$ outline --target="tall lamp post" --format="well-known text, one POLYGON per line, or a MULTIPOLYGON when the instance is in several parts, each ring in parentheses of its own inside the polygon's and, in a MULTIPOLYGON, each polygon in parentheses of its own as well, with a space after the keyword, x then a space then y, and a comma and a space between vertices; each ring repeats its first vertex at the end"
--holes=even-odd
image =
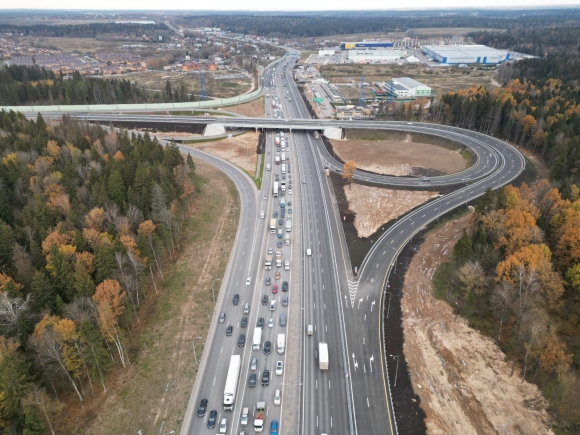
POLYGON ((394 359, 396 359, 397 363, 396 367, 396 371, 395 378, 394 387, 396 387, 397 383, 398 368, 399 362, 399 355, 389 355, 394 359))

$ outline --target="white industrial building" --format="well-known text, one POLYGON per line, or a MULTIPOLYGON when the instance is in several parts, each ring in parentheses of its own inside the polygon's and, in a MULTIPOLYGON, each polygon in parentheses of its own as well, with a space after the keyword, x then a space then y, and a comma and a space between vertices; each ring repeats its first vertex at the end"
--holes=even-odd
POLYGON ((332 56, 336 53, 335 52, 334 50, 319 50, 318 55, 320 57, 328 56, 332 56))
POLYGON ((409 77, 402 77, 400 78, 393 78, 393 82, 384 82, 381 87, 388 92, 392 92, 398 98, 415 97, 413 98, 427 97, 431 95, 431 88, 428 86, 409 77))
POLYGON ((482 45, 446 45, 440 46, 424 45, 421 50, 428 58, 432 58, 433 60, 442 64, 452 65, 459 64, 475 64, 492 65, 502 63, 509 60, 510 56, 509 52, 495 49, 482 45))
POLYGON ((403 59, 407 56, 407 51, 402 49, 368 50, 348 50, 347 58, 350 63, 374 63, 397 62, 403 59))

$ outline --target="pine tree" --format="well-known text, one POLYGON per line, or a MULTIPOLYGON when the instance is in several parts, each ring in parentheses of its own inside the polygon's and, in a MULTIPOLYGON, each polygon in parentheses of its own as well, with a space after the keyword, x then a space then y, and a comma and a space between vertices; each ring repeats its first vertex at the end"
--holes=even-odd
POLYGON ((454 248, 453 255, 454 259, 458 265, 461 265, 470 259, 472 251, 471 237, 467 233, 465 229, 464 229, 461 237, 456 244, 454 248))
POLYGON ((112 273, 115 267, 114 258, 114 252, 113 248, 110 244, 106 243, 101 243, 96 246, 94 252, 94 258, 93 260, 95 268, 95 278, 97 283, 99 283, 111 276, 112 273))
POLYGON ((24 411, 25 415, 25 419, 24 426, 23 435, 42 435, 46 433, 46 427, 42 420, 39 416, 37 412, 34 408, 29 406, 24 411))
POLYGON ((109 199, 113 201, 118 205, 121 210, 125 209, 125 199, 126 188, 122 176, 118 170, 113 170, 110 176, 108 181, 107 192, 109 199))
POLYGON ((32 279, 31 286, 35 304, 39 308, 39 312, 44 309, 48 309, 53 312, 56 306, 55 304, 56 292, 50 280, 44 272, 37 270, 34 274, 32 279))
POLYGON ((192 158, 191 154, 188 154, 187 157, 187 164, 191 171, 191 173, 194 173, 196 168, 195 169, 195 164, 192 158))
POLYGON ((74 282, 74 287, 77 295, 89 297, 93 295, 95 288, 95 284, 92 278, 84 265, 78 260, 75 267, 74 282))

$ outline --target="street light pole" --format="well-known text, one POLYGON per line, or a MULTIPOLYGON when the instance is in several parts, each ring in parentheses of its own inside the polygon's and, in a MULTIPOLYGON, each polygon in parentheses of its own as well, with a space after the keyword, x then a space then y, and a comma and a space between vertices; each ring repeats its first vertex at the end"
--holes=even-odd
POLYGON ((212 281, 212 295, 214 306, 216 303, 214 289, 214 283, 215 281, 220 279, 221 278, 217 278, 212 281))
POLYGON ((398 367, 399 363, 399 355, 390 355, 394 360, 395 358, 397 362, 396 369, 396 373, 395 378, 394 387, 396 387, 397 383, 398 367))
MULTIPOLYGON (((193 348, 195 363, 197 366, 197 360, 195 344, 194 339, 192 339, 193 348)), ((198 339, 202 339, 202 337, 197 337, 198 339)))

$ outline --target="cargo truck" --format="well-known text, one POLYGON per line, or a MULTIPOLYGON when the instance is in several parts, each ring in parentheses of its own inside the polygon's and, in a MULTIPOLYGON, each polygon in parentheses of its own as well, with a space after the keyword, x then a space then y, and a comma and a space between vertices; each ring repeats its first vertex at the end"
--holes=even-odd
POLYGON ((262 328, 256 327, 254 330, 253 342, 252 347, 253 350, 258 350, 260 349, 262 333, 262 328))
POLYGON ((249 417, 249 408, 243 408, 240 424, 242 426, 246 426, 248 425, 249 417))
POLYGON ((274 234, 276 231, 276 219, 274 218, 272 218, 270 222, 270 233, 274 234))
POLYGON ((276 136, 275 142, 276 146, 279 146, 280 144, 280 137, 278 136, 276 136))
POLYGON ((264 421, 265 417, 266 403, 264 402, 257 402, 256 409, 256 411, 254 423, 254 428, 255 432, 262 432, 265 426, 265 422, 264 421))
POLYGON ((279 182, 277 181, 275 181, 273 187, 273 196, 276 197, 278 196, 279 188, 279 182))
POLYGON ((275 164, 278 165, 280 164, 280 158, 281 157, 277 156, 275 158, 275 164))
POLYGON ((283 181, 281 182, 280 183, 281 191, 284 192, 286 191, 286 183, 287 182, 283 181))
POLYGON ((328 347, 327 343, 323 342, 319 342, 319 368, 321 370, 328 370, 329 366, 329 360, 328 347))
POLYGON ((268 255, 266 256, 265 265, 265 269, 267 270, 271 270, 272 266, 272 255, 268 255))
POLYGON ((239 377, 241 366, 241 355, 232 355, 230 359, 230 363, 226 380, 224 391, 224 411, 233 411, 235 402, 239 377))
POLYGON ((286 221, 286 232, 291 232, 291 221, 292 220, 288 219, 286 221))
POLYGON ((277 339, 277 350, 278 354, 283 354, 285 350, 285 334, 278 334, 277 339))
MULTIPOLYGON (((286 174, 286 165, 287 164, 283 163, 281 168, 281 172, 282 174, 286 174)), ((276 157, 277 159, 279 158, 277 157, 276 157)))
POLYGON ((281 154, 281 161, 284 162, 286 161, 286 152, 283 151, 281 154))
POLYGON ((289 246, 290 244, 290 234, 288 233, 286 233, 285 238, 285 242, 286 246, 289 246))

